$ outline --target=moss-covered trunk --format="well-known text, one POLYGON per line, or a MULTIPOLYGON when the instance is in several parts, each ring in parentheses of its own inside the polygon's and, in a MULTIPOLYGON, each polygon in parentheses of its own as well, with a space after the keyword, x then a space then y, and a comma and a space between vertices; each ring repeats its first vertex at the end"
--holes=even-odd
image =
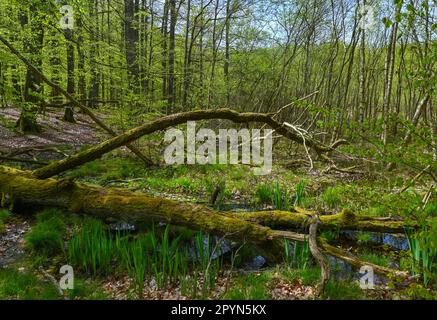
POLYGON ((33 177, 31 172, 0 166, 0 192, 2 196, 2 206, 50 206, 60 208, 69 212, 83 213, 107 221, 120 221, 141 222, 160 221, 183 226, 213 234, 222 235, 235 240, 252 242, 258 245, 269 258, 276 260, 281 257, 273 256, 282 250, 282 243, 279 238, 288 238, 296 240, 303 240, 304 236, 290 232, 279 233, 267 227, 239 219, 229 215, 218 213, 204 206, 189 204, 161 198, 156 198, 143 194, 120 189, 106 188, 73 182, 72 180, 66 179, 61 180, 49 179, 40 180, 33 177))

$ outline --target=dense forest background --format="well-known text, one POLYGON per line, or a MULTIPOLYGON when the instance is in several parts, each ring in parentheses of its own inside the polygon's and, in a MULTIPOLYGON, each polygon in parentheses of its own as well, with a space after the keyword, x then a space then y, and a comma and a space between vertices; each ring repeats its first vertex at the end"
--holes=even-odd
MULTIPOLYGON (((90 107, 111 106, 135 117, 153 114, 167 114, 201 108, 231 107, 238 110, 272 112, 298 98, 309 96, 301 108, 293 108, 281 114, 290 122, 301 121, 307 128, 322 131, 322 141, 333 141, 342 136, 370 131, 374 138, 379 137, 384 144, 411 139, 410 129, 420 123, 430 147, 437 158, 437 110, 433 96, 436 85, 436 1, 336 1, 283 1, 193 0, 177 1, 101 0, 41 1, 12 0, 0 3, 0 32, 38 68, 51 79, 90 107), (64 5, 71 6, 73 19, 71 28, 62 28, 60 8, 64 5)), ((60 94, 39 80, 2 46, 0 66, 2 104, 13 103, 23 108, 22 130, 35 129, 29 122, 36 121, 34 104, 66 107, 66 119, 72 121, 71 109, 60 94)))

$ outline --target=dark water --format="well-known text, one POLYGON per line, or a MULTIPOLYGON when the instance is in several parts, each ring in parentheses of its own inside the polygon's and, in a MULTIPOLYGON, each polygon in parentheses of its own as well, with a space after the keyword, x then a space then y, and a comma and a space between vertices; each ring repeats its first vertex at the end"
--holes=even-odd
MULTIPOLYGON (((405 235, 373 232, 366 232, 367 238, 367 243, 371 245, 386 245, 392 247, 393 250, 409 250, 408 240, 405 235)), ((359 270, 355 270, 352 266, 340 259, 328 255, 332 276, 337 279, 346 279, 359 280, 361 276, 359 270)), ((231 242, 216 236, 210 237, 210 247, 215 250, 212 256, 212 260, 231 252, 233 248, 231 242)), ((221 211, 245 212, 257 210, 269 210, 273 208, 256 208, 245 203, 225 203, 215 206, 215 209, 221 211)), ((266 259, 260 255, 254 255, 244 264, 244 269, 249 270, 258 270, 266 265, 266 259)), ((118 222, 110 225, 111 230, 116 231, 132 232, 136 231, 135 225, 127 222, 118 222)), ((340 238, 346 240, 357 241, 362 232, 358 231, 348 231, 346 230, 339 233, 340 238)), ((193 244, 189 248, 189 259, 196 259, 196 247, 193 240, 193 244)), ((374 274, 375 284, 385 284, 387 280, 374 274)), ((206 235, 203 240, 204 249, 208 244, 208 238, 206 235)), ((396 268, 397 262, 392 260, 391 264, 396 268)), ((290 252, 294 252, 292 248, 290 252)), ((294 245, 290 243, 291 247, 294 245)))
MULTIPOLYGON (((409 250, 408 239, 404 236, 406 235, 398 234, 381 233, 375 232, 366 232, 367 235, 369 235, 369 243, 376 244, 388 245, 394 249, 401 250, 409 250)), ((355 242, 358 238, 361 232, 357 231, 340 231, 340 237, 350 240, 354 240, 355 242)))

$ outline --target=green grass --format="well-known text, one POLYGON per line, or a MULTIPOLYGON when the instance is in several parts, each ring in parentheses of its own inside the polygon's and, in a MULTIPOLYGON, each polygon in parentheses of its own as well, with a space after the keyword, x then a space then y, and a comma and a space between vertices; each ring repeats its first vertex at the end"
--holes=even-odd
POLYGON ((279 182, 276 181, 273 186, 273 190, 272 201, 275 208, 275 209, 280 210, 289 211, 291 207, 290 202, 290 195, 287 189, 282 187, 279 183, 279 182))
POLYGON ((307 268, 310 254, 308 240, 301 244, 295 241, 291 247, 289 240, 284 240, 284 259, 286 264, 291 268, 301 269, 303 270, 307 268))
POLYGON ((106 229, 100 221, 90 219, 85 222, 82 228, 70 241, 68 247, 68 253, 69 261, 75 266, 88 273, 95 275, 99 273, 103 274, 107 274, 112 270, 113 248, 113 242, 106 229))
MULTIPOLYGON (((9 268, 4 269, 0 269, 0 300, 58 300, 64 298, 59 294, 58 290, 51 281, 39 274, 31 272, 21 272, 15 269, 9 268)), ((74 289, 66 291, 67 296, 71 299, 86 299, 99 300, 108 299, 107 294, 100 287, 98 283, 83 280, 76 277, 74 281, 74 289)))
POLYGON ((230 300, 262 300, 271 299, 271 298, 268 292, 268 284, 272 277, 271 273, 265 272, 261 273, 250 273, 236 278, 232 280, 230 287, 223 297, 223 299, 230 300))
POLYGON ((337 187, 328 187, 325 191, 322 196, 322 199, 327 206, 331 209, 336 209, 340 206, 342 202, 342 198, 343 194, 345 191, 344 187, 340 186, 335 186, 337 187))
POLYGON ((270 185, 264 184, 260 184, 262 185, 258 185, 255 190, 255 199, 256 197, 258 203, 261 204, 271 204, 272 202, 272 189, 270 185))
POLYGON ((369 233, 363 232, 359 232, 357 235, 357 243, 361 245, 364 245, 370 243, 372 239, 372 235, 369 233))
POLYGON ((303 180, 301 180, 296 187, 295 197, 294 206, 302 206, 304 197, 305 185, 305 181, 303 180))
POLYGON ((276 183, 270 184, 262 184, 257 186, 255 190, 255 197, 259 204, 271 204, 278 210, 283 210, 287 211, 291 208, 289 191, 286 188, 282 187, 278 181, 274 182, 276 183))
POLYGON ((20 272, 14 269, 0 269, 0 300, 37 300, 41 299, 46 300, 53 300, 61 298, 55 286, 50 281, 44 281, 32 273, 27 273, 20 272))
POLYGON ((284 277, 285 278, 290 281, 294 281, 300 279, 305 286, 311 286, 315 285, 319 282, 320 276, 320 268, 316 267, 309 267, 311 268, 301 269, 293 269, 287 268, 285 269, 281 272, 284 277))
POLYGON ((365 294, 363 290, 359 286, 357 282, 346 281, 330 280, 327 284, 324 292, 321 299, 338 300, 363 300, 367 299, 365 294))
MULTIPOLYGON (((101 222, 89 219, 84 224, 80 230, 73 236, 69 243, 68 250, 69 261, 74 267, 83 272, 94 275, 108 275, 117 272, 127 272, 132 279, 137 294, 141 299, 145 280, 155 279, 158 289, 165 289, 180 282, 184 287, 183 294, 190 294, 194 297, 205 297, 214 287, 222 265, 222 259, 212 259, 213 255, 220 250, 220 246, 213 243, 210 237, 205 237, 201 232, 196 232, 190 241, 194 241, 196 255, 194 259, 190 261, 188 253, 189 242, 181 240, 181 235, 173 237, 173 226, 168 226, 160 233, 154 226, 147 232, 133 237, 121 233, 111 234, 101 222), (203 275, 204 279, 201 291, 197 291, 197 276, 199 272, 203 275)), ((185 231, 185 236, 188 237, 189 232, 185 231)))
POLYGON ((37 222, 25 237, 25 244, 27 248, 31 249, 34 253, 48 256, 60 253, 64 251, 64 239, 66 232, 66 226, 63 219, 63 213, 54 209, 47 209, 36 214, 37 222))
POLYGON ((362 260, 378 265, 385 267, 389 267, 390 263, 390 259, 389 257, 385 255, 379 254, 372 252, 366 252, 359 255, 359 256, 362 260))
POLYGON ((430 230, 427 228, 419 232, 414 233, 410 231, 406 232, 410 250, 410 254, 412 259, 412 270, 415 275, 420 275, 425 286, 437 283, 437 220, 433 219, 430 230))
POLYGON ((5 223, 10 216, 11 215, 10 211, 6 210, 0 210, 0 233, 2 233, 3 232, 5 227, 5 223))

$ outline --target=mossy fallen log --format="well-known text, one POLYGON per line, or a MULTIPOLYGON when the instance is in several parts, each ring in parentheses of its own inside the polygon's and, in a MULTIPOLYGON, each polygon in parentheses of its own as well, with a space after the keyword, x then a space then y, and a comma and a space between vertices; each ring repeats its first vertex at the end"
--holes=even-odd
MULTIPOLYGON (((319 230, 342 230, 359 231, 389 233, 404 233, 406 228, 416 229, 419 225, 414 221, 410 221, 398 220, 390 218, 371 217, 360 215, 348 209, 343 209, 340 213, 329 215, 323 215, 319 216, 321 223, 319 230)), ((237 214, 239 218, 276 229, 300 229, 306 226, 308 219, 315 213, 297 208, 296 212, 275 211, 243 212, 237 214)))
POLYGON ((305 236, 297 233, 285 231, 275 231, 268 227, 242 220, 232 216, 216 212, 204 206, 178 202, 173 200, 152 197, 144 194, 113 188, 106 188, 75 182, 69 179, 56 180, 52 179, 35 179, 31 172, 0 166, 0 192, 2 196, 2 206, 8 205, 29 207, 40 206, 48 206, 60 208, 69 212, 86 214, 107 221, 128 221, 137 223, 155 221, 160 221, 204 231, 208 233, 226 236, 227 238, 251 242, 259 246, 267 257, 273 260, 283 259, 276 254, 282 251, 283 245, 281 239, 286 238, 292 240, 303 241, 305 236))
POLYGON ((404 271, 401 271, 381 266, 374 264, 370 262, 366 262, 359 259, 350 253, 344 250, 329 244, 324 240, 319 238, 321 248, 323 248, 325 254, 333 256, 346 262, 354 267, 359 268, 363 266, 371 267, 374 273, 388 277, 393 276, 400 278, 408 278, 409 276, 408 272, 404 271))
POLYGON ((273 119, 272 114, 248 112, 242 113, 227 108, 219 109, 201 110, 179 113, 166 116, 127 131, 113 138, 107 140, 97 145, 66 158, 52 163, 34 171, 34 176, 41 179, 52 177, 65 171, 70 170, 83 164, 96 159, 109 152, 122 146, 127 145, 143 136, 178 125, 191 121, 218 119, 233 121, 235 123, 249 123, 254 122, 263 123, 269 126, 279 134, 293 141, 314 149, 319 154, 329 152, 333 150, 344 142, 342 141, 335 143, 331 146, 326 146, 310 137, 304 137, 290 130, 282 124, 273 119))
MULTIPOLYGON (((278 227, 295 228, 303 225, 312 214, 308 212, 293 213, 280 211, 243 213, 227 213, 217 212, 205 206, 148 196, 148 195, 123 189, 109 188, 75 182, 70 179, 36 179, 31 172, 4 166, 0 166, 0 184, 1 206, 22 206, 26 207, 47 206, 60 208, 67 212, 86 214, 107 221, 127 221, 137 223, 155 221, 161 221, 176 225, 184 226, 197 230, 201 230, 207 233, 219 235, 242 242, 249 242, 258 246, 270 261, 282 261, 283 239, 303 242, 308 239, 307 235, 285 230, 274 230, 278 227), (288 219, 285 215, 298 218, 288 219)), ((328 219, 321 217, 322 225, 331 226, 337 230, 344 228, 353 228, 352 221, 361 224, 371 230, 371 225, 366 218, 354 216, 351 220, 351 213, 345 212, 328 219)), ((343 250, 320 241, 321 249, 356 266, 368 265, 367 263, 352 256, 343 250)), ((376 230, 382 230, 384 224, 388 223, 387 230, 399 231, 403 224, 398 220, 396 225, 390 224, 391 221, 372 219, 376 230)), ((395 270, 379 267, 374 271, 385 275, 392 274, 406 276, 406 274, 400 273, 395 270)))

